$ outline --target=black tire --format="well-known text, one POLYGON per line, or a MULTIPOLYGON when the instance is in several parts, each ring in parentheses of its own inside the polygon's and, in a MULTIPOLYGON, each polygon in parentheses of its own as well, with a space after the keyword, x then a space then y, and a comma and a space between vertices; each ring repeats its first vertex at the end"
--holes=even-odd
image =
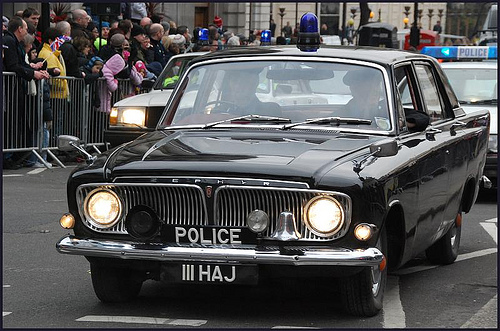
MULTIPOLYGON (((357 316, 369 317, 377 315, 383 306, 383 298, 385 290, 387 278, 387 262, 384 268, 381 272, 378 266, 365 268, 360 272, 349 277, 345 277, 341 279, 340 284, 341 294, 344 308, 349 314, 357 316)), ((385 227, 381 233, 378 241, 376 247, 379 248, 387 260, 387 241, 385 227)))
POLYGON ((109 303, 126 302, 135 299, 138 295, 142 286, 142 281, 133 278, 130 270, 126 269, 106 267, 95 264, 91 264, 91 274, 92 282, 95 294, 102 302, 109 303))
POLYGON ((456 259, 458 255, 459 248, 461 235, 461 221, 457 221, 459 217, 461 219, 461 214, 458 214, 456 219, 452 226, 446 233, 446 234, 430 247, 426 251, 427 259, 433 263, 438 264, 442 264, 444 265, 453 263, 456 259))

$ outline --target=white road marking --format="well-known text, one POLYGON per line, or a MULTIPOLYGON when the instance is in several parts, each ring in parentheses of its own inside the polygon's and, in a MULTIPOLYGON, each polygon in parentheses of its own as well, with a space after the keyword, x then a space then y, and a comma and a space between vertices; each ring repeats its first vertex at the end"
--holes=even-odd
POLYGON ((483 222, 497 223, 497 218, 491 218, 493 219, 486 220, 483 222))
POLYGON ((11 287, 11 285, 3 285, 3 288, 7 288, 11 287))
POLYGON ((46 168, 38 168, 33 170, 32 170, 28 172, 27 173, 27 174, 32 175, 40 173, 46 170, 46 168))
POLYGON ((460 328, 489 328, 496 329, 498 326, 497 316, 498 304, 497 300, 497 295, 496 295, 484 306, 473 316, 465 323, 460 328))
POLYGON ((478 251, 460 255, 457 258, 455 262, 457 262, 469 259, 497 253, 497 248, 488 248, 490 249, 486 249, 478 251))
MULTIPOLYGON (((457 258, 455 262, 458 262, 469 259, 497 253, 497 248, 491 248, 478 251, 460 255, 457 258)), ((440 267, 440 265, 424 265, 420 266, 417 266, 399 270, 392 273, 394 275, 398 275, 398 276, 410 274, 422 271, 429 270, 440 267)))
POLYGON ((498 244, 497 241, 497 225, 493 223, 483 223, 481 222, 480 224, 491 237, 492 237, 496 244, 498 244))
POLYGON ((386 290, 384 295, 383 306, 383 312, 382 310, 383 318, 383 328, 406 328, 405 315, 400 298, 399 289, 399 278, 391 275, 387 277, 387 281, 386 290))
POLYGON ((270 329, 320 329, 317 327, 310 327, 294 326, 275 326, 270 329))
POLYGON ((4 317, 11 314, 13 312, 3 312, 3 317, 4 317))
POLYGON ((207 323, 207 320, 198 320, 178 319, 156 318, 152 317, 130 316, 116 316, 94 315, 88 315, 83 317, 76 319, 76 321, 89 322, 101 322, 122 323, 145 324, 157 324, 166 325, 164 324, 179 326, 192 326, 194 327, 201 326, 207 323))
POLYGON ((22 174, 11 174, 5 175, 4 173, 3 177, 21 177, 24 175, 22 174))

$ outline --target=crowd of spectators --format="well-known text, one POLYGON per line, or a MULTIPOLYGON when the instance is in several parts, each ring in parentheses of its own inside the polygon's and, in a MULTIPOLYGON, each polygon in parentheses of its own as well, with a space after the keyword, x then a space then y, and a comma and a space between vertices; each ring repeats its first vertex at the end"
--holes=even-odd
MULTIPOLYGON (((13 97, 17 105, 17 125, 15 132, 21 132, 17 145, 36 146, 35 133, 38 129, 34 121, 30 121, 37 110, 26 103, 26 96, 33 96, 37 94, 35 81, 44 80, 43 91, 37 91, 44 94, 43 111, 43 138, 42 147, 48 147, 49 133, 56 137, 62 133, 64 111, 57 117, 57 123, 53 123, 53 114, 50 100, 57 99, 59 108, 68 109, 72 99, 83 91, 74 91, 69 87, 66 79, 49 79, 56 77, 73 77, 82 79, 87 84, 94 84, 101 76, 104 83, 93 89, 92 104, 95 109, 108 114, 111 108, 111 95, 118 88, 117 79, 130 79, 131 83, 130 91, 121 91, 123 96, 132 95, 145 80, 155 81, 171 57, 176 54, 203 50, 210 51, 222 49, 224 44, 233 45, 245 43, 245 39, 231 34, 232 40, 222 38, 222 18, 216 17, 210 28, 210 43, 201 47, 197 44, 197 40, 186 25, 178 25, 172 21, 167 22, 156 16, 148 17, 144 3, 130 3, 130 17, 119 20, 111 20, 93 21, 89 12, 83 9, 74 9, 68 19, 52 23, 43 32, 38 27, 41 15, 36 9, 29 7, 10 18, 3 16, 3 71, 14 72, 22 82, 13 97)), ((3 168, 36 167, 44 166, 31 151, 22 153, 4 153, 3 168)), ((46 151, 42 155, 46 161, 46 151)))
MULTIPOLYGON (((75 96, 83 91, 73 91, 64 78, 48 79, 55 77, 73 77, 83 79, 86 84, 94 84, 101 77, 105 84, 101 84, 92 97, 92 105, 101 112, 109 113, 111 108, 111 95, 117 88, 117 79, 129 79, 133 85, 129 91, 125 91, 124 96, 132 94, 146 81, 155 81, 172 56, 182 53, 202 51, 214 51, 242 45, 260 45, 260 30, 250 31, 249 37, 229 31, 224 27, 222 18, 217 15, 208 27, 208 42, 200 42, 198 34, 202 27, 196 27, 192 30, 186 25, 178 25, 173 21, 167 21, 156 15, 149 16, 144 3, 130 3, 127 14, 121 19, 104 18, 100 21, 93 21, 90 10, 79 9, 73 10, 67 19, 49 23, 51 26, 40 32, 38 26, 41 14, 35 9, 30 7, 10 18, 3 16, 3 71, 16 73, 24 82, 16 98, 21 111, 20 124, 27 139, 33 139, 37 127, 30 127, 27 120, 28 112, 34 113, 35 109, 27 109, 24 101, 25 95, 36 94, 35 81, 44 79, 48 83, 43 85, 50 88, 46 91, 48 97, 59 100, 59 107, 65 108, 75 96)), ((62 115, 57 118, 57 123, 52 123, 53 117, 50 103, 44 103, 44 138, 43 147, 47 147, 49 132, 54 137, 62 133, 62 115)), ((24 166, 42 166, 34 155, 27 153, 21 157, 8 152, 4 158, 4 168, 24 166)), ((275 43, 286 44, 285 38, 277 37, 275 43)), ((272 21, 273 35, 276 25, 272 21)), ((31 146, 35 146, 36 141, 30 141, 31 146)))

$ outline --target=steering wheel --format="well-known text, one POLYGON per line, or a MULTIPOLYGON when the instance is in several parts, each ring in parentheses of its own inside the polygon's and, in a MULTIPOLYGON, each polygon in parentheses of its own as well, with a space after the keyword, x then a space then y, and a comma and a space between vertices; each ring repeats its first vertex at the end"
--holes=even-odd
POLYGON ((215 105, 214 106, 211 113, 229 113, 231 109, 232 110, 236 110, 240 107, 238 105, 232 102, 223 100, 220 100, 216 101, 212 101, 207 103, 206 106, 213 105, 215 105), (226 107, 217 107, 217 105, 226 105, 226 107))

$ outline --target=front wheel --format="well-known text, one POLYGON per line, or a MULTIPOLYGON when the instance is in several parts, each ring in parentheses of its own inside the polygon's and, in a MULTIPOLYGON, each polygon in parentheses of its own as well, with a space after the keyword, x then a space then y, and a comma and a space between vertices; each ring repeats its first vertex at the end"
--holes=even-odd
MULTIPOLYGON (((343 304, 348 313, 357 316, 364 316, 368 317, 376 315, 383 308, 383 298, 385 290, 387 278, 387 263, 383 263, 373 267, 364 268, 361 272, 349 277, 342 278, 340 285, 343 304)), ((381 232, 376 246, 386 257, 387 243, 385 228, 381 232)))
POLYGON ((91 277, 94 290, 97 296, 102 302, 109 303, 124 302, 129 301, 137 297, 142 286, 142 281, 134 278, 131 270, 118 268, 107 267, 95 264, 91 264, 91 277))
POLYGON ((436 264, 444 264, 444 265, 453 263, 456 259, 458 255, 459 248, 461 235, 461 223, 462 217, 460 212, 454 221, 452 226, 443 237, 426 250, 427 259, 436 264))

